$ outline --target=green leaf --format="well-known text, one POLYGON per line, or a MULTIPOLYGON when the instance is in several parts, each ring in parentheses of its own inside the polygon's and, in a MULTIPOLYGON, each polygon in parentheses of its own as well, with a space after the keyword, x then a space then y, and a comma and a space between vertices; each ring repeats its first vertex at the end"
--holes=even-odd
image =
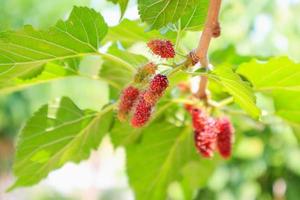
POLYGON ((6 81, 0 82, 0 94, 8 93, 17 91, 36 85, 46 83, 48 82, 62 79, 77 75, 78 74, 73 71, 71 71, 67 68, 53 63, 47 63, 43 68, 42 72, 40 74, 33 78, 29 79, 18 78, 12 79, 6 81))
POLYGON ((106 54, 102 56, 104 60, 104 62, 99 73, 99 76, 103 79, 110 83, 115 88, 119 90, 123 88, 124 86, 132 81, 133 76, 136 71, 136 67, 137 68, 147 63, 148 59, 143 56, 131 53, 127 51, 118 49, 117 45, 112 45, 108 51, 109 54, 106 54), (107 59, 106 55, 110 57, 107 59))
POLYGON ((208 10, 209 2, 210 1, 204 0, 195 0, 193 4, 191 4, 195 6, 190 7, 186 13, 181 17, 180 21, 182 30, 195 30, 193 31, 201 30, 203 27, 204 26, 208 10))
POLYGON ((105 41, 110 41, 114 42, 119 41, 125 46, 129 46, 137 42, 146 42, 154 38, 159 38, 161 37, 158 31, 153 30, 148 32, 144 31, 146 27, 145 24, 139 24, 138 21, 133 21, 126 19, 124 19, 121 23, 116 26, 109 28, 109 30, 107 36, 105 37, 105 41))
POLYGON ((121 12, 121 19, 123 17, 127 7, 128 3, 129 0, 107 0, 114 3, 115 4, 119 4, 121 12))
POLYGON ((255 90, 271 95, 273 97, 276 114, 280 116, 287 121, 293 124, 300 124, 300 72, 299 74, 300 67, 300 63, 295 63, 286 57, 280 57, 276 58, 272 58, 267 62, 261 62, 256 60, 243 64, 239 67, 237 72, 247 78, 253 85, 255 90))
POLYGON ((258 118, 260 115, 260 110, 256 105, 256 98, 253 92, 251 87, 244 81, 240 78, 238 74, 234 73, 230 67, 224 65, 216 68, 211 76, 211 78, 212 78, 218 82, 223 86, 225 90, 233 96, 235 102, 239 105, 250 115, 255 118, 258 118))
MULTIPOLYGON (((202 4, 198 10, 198 5, 202 3, 206 4, 205 1, 199 0, 167 0, 163 1, 157 0, 158 1, 146 0, 138 0, 139 13, 141 17, 141 19, 149 24, 151 29, 158 29, 163 27, 171 23, 176 23, 180 18, 180 17, 184 16, 183 22, 186 27, 191 27, 198 23, 195 22, 196 17, 202 16, 202 12, 201 14, 197 13, 202 11, 202 4), (195 7, 197 8, 193 13, 192 11, 195 7)), ((200 24, 205 19, 199 18, 200 24)))
POLYGON ((150 199, 166 199, 166 191, 169 184, 174 181, 180 179, 180 169, 188 162, 195 158, 198 158, 194 145, 192 130, 188 127, 177 127, 166 122, 161 121, 158 123, 154 123, 149 126, 142 132, 143 136, 137 144, 126 146, 127 160, 127 169, 129 177, 129 181, 134 190, 136 195, 136 199, 141 199, 145 200, 150 199), (160 130, 158 135, 156 130, 160 130))
POLYGON ((30 26, 24 26, 23 30, 15 31, 9 31, 0 33, 0 79, 9 79, 23 75, 34 69, 42 64, 50 61, 76 57, 88 54, 96 53, 99 47, 100 42, 106 34, 108 28, 102 16, 92 9, 84 7, 74 7, 67 21, 58 21, 56 25, 45 31, 39 31, 30 26))
POLYGON ((69 161, 78 162, 89 157, 91 150, 96 149, 102 138, 110 129, 112 117, 112 105, 105 108, 101 111, 97 113, 92 111, 79 109, 69 98, 63 98, 59 103, 52 105, 46 105, 41 107, 27 123, 20 134, 17 146, 17 150, 13 170, 17 180, 9 189, 10 190, 20 186, 29 186, 37 183, 47 176, 53 170, 59 168, 69 161))
POLYGON ((183 167, 181 171, 183 178, 181 182, 182 187, 185 195, 185 200, 194 199, 193 196, 197 190, 206 186, 210 178, 214 172, 216 167, 220 162, 215 160, 217 159, 215 158, 212 160, 203 159, 199 161, 192 161, 187 164, 183 167))
POLYGON ((300 75, 299 71, 300 67, 300 64, 292 62, 289 58, 285 57, 279 57, 277 58, 273 58, 266 62, 261 62, 257 60, 253 60, 250 62, 243 64, 238 68, 237 72, 242 75, 246 77, 253 85, 255 90, 262 91, 271 91, 280 89, 284 90, 295 91, 300 91, 300 75))

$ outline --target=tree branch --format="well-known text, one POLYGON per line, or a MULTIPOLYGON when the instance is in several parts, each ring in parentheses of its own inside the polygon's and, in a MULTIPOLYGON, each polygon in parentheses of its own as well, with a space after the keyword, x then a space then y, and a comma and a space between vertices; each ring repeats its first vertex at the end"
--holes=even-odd
MULTIPOLYGON (((210 4, 209 6, 208 13, 204 28, 200 38, 198 46, 194 51, 193 53, 194 55, 200 63, 202 67, 206 68, 209 66, 209 62, 207 56, 207 54, 210 42, 213 36, 214 37, 218 37, 220 34, 220 28, 218 20, 219 13, 221 4, 221 0, 210 0, 210 4)), ((206 91, 207 83, 208 79, 207 76, 200 76, 201 78, 198 91, 196 95, 201 99, 206 99, 207 97, 206 91)))

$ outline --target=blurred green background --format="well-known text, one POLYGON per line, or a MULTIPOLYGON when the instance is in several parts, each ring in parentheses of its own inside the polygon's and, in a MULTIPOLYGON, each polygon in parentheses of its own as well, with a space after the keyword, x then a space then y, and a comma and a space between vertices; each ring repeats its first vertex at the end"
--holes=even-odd
MULTIPOLYGON (((213 199, 228 200, 234 199, 249 200, 254 199, 275 200, 288 199, 295 200, 300 199, 300 148, 299 144, 300 132, 288 126, 279 119, 274 117, 264 117, 261 123, 257 123, 248 118, 237 115, 233 118, 236 131, 236 139, 233 158, 229 161, 223 162, 215 168, 211 169, 209 165, 197 170, 205 170, 209 172, 207 177, 203 177, 203 187, 199 190, 196 199, 201 200, 213 199)), ((103 180, 96 187, 80 185, 82 175, 78 177, 78 184, 64 190, 58 187, 69 183, 63 175, 60 184, 50 182, 51 178, 42 185, 4 195, 5 188, 12 178, 11 169, 16 136, 22 125, 38 107, 60 96, 70 96, 78 106, 82 108, 98 109, 108 101, 108 92, 106 83, 98 81, 93 81, 82 78, 70 78, 65 80, 39 85, 22 91, 9 94, 4 93, 0 94, 0 199, 85 199, 118 200, 133 199, 133 195, 128 185, 124 167, 124 152, 114 152, 108 142, 103 142, 101 150, 93 158, 88 161, 92 166, 101 164, 105 166, 114 164, 119 166, 115 169, 97 168, 98 172, 92 168, 81 166, 83 170, 91 170, 91 173, 99 173, 98 178, 103 180), (114 181, 106 180, 110 174, 114 174, 114 181), (106 177, 101 170, 112 170, 106 177), (105 181, 112 181, 105 185, 105 181), (100 155, 104 157, 99 160, 100 155)), ((222 37, 213 42, 210 51, 212 63, 216 64, 224 62, 238 63, 244 59, 248 61, 248 57, 268 57, 280 55, 287 55, 296 61, 300 61, 300 22, 300 0, 238 0, 224 0, 221 15, 222 37)), ((83 5, 95 8, 103 14, 107 22, 111 25, 118 23, 120 14, 117 6, 102 0, 53 0, 49 1, 29 0, 0 0, 0 31, 20 28, 25 24, 31 24, 36 27, 45 28, 53 24, 60 18, 65 18, 74 5, 83 5)), ((84 73, 92 73, 99 68, 101 61, 94 57, 87 57, 79 66, 84 73)), ((200 34, 193 32, 186 35, 183 40, 189 49, 193 49, 200 34)), ((272 113, 272 103, 266 96, 258 96, 258 102, 261 108, 272 113)), ((182 199, 181 190, 175 182, 169 189, 169 195, 171 199, 182 199)), ((136 2, 132 1, 125 16, 133 19, 137 18, 136 2)), ((77 167, 72 165, 72 169, 77 167)))

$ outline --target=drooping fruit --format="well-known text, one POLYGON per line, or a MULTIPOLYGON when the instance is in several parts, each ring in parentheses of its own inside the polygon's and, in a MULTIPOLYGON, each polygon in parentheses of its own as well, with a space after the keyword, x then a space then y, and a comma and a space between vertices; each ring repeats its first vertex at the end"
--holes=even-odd
POLYGON ((208 158, 213 156, 214 155, 216 139, 217 134, 216 123, 214 119, 210 117, 208 118, 206 118, 204 126, 203 125, 202 130, 200 129, 195 129, 194 133, 195 145, 198 151, 203 157, 207 157, 208 158))
POLYGON ((218 134, 217 137, 217 144, 218 150, 221 156, 226 159, 230 157, 231 156, 232 146, 232 142, 234 130, 229 119, 225 117, 221 118, 220 117, 217 121, 218 134))

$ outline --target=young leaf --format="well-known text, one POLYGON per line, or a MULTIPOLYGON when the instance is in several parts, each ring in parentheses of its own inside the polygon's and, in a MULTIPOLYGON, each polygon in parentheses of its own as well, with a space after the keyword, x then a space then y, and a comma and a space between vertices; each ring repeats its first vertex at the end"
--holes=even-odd
POLYGON ((21 76, 25 72, 31 70, 44 63, 50 61, 76 57, 97 52, 100 42, 106 34, 108 28, 102 16, 94 10, 84 7, 74 7, 67 21, 58 21, 56 25, 45 31, 39 31, 30 26, 26 26, 21 30, 4 32, 0 33, 0 79, 7 79, 21 76))
MULTIPOLYGON (((158 29, 163 27, 170 23, 176 23, 180 18, 181 17, 192 9, 192 8, 197 7, 199 2, 202 2, 202 0, 166 0, 162 1, 142 0, 138 0, 138 4, 139 12, 141 19, 149 24, 151 29, 158 29)), ((188 27, 190 24, 188 18, 194 19, 194 14, 187 14, 184 20, 184 21, 188 27)), ((204 19, 200 18, 198 20, 202 21, 204 19)))
POLYGON ((233 72, 231 68, 227 66, 219 66, 214 70, 212 76, 211 74, 211 78, 212 78, 218 82, 223 86, 225 90, 233 96, 235 102, 241 106, 244 110, 252 116, 252 117, 257 118, 260 116, 260 110, 256 105, 256 98, 253 92, 251 87, 239 77, 239 75, 233 72))
POLYGON ((59 168, 69 161, 78 162, 84 159, 87 159, 91 151, 92 150, 97 148, 102 138, 108 131, 111 125, 112 115, 112 106, 108 106, 98 113, 92 111, 79 109, 69 98, 62 98, 58 105, 53 106, 49 105, 42 106, 27 123, 21 133, 18 142, 16 155, 13 170, 17 180, 9 189, 10 190, 20 186, 29 186, 37 183, 47 176, 52 170, 59 168))
POLYGON ((121 18, 122 18, 126 10, 128 3, 129 0, 107 0, 114 3, 115 4, 119 4, 121 12, 121 18))
POLYGON ((277 58, 273 58, 266 62, 260 62, 256 60, 243 64, 238 68, 237 72, 247 78, 253 85, 255 90, 271 95, 273 97, 276 111, 277 114, 289 122, 294 123, 300 125, 300 74, 299 72, 300 68, 300 64, 292 62, 289 58, 285 57, 279 57, 277 58))
POLYGON ((129 181, 134 190, 136 195, 136 199, 141 199, 146 200, 151 199, 166 199, 166 191, 168 186, 171 182, 180 179, 180 170, 185 164, 195 158, 198 158, 194 145, 192 130, 187 127, 177 127, 166 122, 160 122, 158 123, 154 123, 147 127, 143 132, 143 136, 140 142, 136 144, 126 146, 127 158, 127 169, 129 177, 129 181), (156 130, 160 130, 159 134, 156 130))

